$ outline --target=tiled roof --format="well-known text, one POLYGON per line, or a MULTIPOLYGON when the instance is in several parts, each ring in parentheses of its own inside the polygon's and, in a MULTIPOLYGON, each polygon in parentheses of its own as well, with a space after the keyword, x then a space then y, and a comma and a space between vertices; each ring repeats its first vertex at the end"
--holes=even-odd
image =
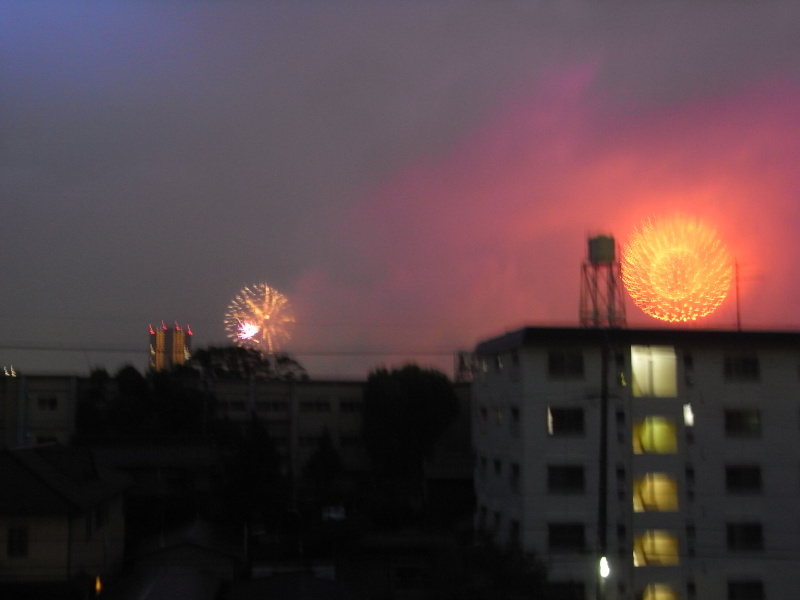
POLYGON ((6 449, 0 452, 0 480, 3 484, 0 488, 0 515, 7 516, 67 514, 75 510, 83 510, 95 506, 120 494, 127 484, 126 479, 114 472, 97 466, 89 450, 73 449, 54 444, 16 449, 6 449))

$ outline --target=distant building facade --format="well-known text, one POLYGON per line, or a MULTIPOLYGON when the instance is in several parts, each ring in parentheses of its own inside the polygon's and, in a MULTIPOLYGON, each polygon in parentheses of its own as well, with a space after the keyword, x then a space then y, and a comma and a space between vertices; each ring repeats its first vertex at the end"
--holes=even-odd
POLYGON ((552 598, 625 600, 780 599, 792 597, 800 587, 800 572, 791 566, 800 558, 800 478, 800 333, 651 329, 531 328, 514 331, 478 344, 476 351, 478 368, 473 381, 473 431, 475 454, 476 528, 501 545, 510 544, 537 555, 548 567, 552 598), (599 576, 603 556, 611 570, 606 578, 599 576))
POLYGON ((160 325, 154 328, 151 324, 149 328, 150 341, 149 352, 149 365, 152 371, 167 370, 180 365, 184 365, 190 356, 192 334, 190 326, 182 327, 176 322, 173 327, 169 327, 162 321, 160 325))
MULTIPOLYGON (((327 432, 342 461, 344 469, 351 472, 367 471, 370 466, 363 435, 364 381, 332 380, 310 380, 288 381, 264 380, 214 380, 209 390, 216 397, 217 417, 227 418, 234 422, 244 423, 254 415, 264 422, 272 440, 285 462, 287 472, 299 476, 308 461, 318 449, 321 436, 327 432)), ((459 418, 445 434, 433 459, 426 464, 426 472, 431 479, 454 480, 471 480, 471 445, 469 425, 469 385, 455 385, 460 401, 459 418)))
POLYGON ((347 470, 360 471, 368 469, 368 461, 362 433, 363 419, 363 381, 311 380, 296 381, 250 380, 215 380, 210 390, 216 398, 217 416, 244 423, 254 415, 266 425, 271 439, 284 460, 287 471, 299 477, 304 466, 318 448, 321 436, 325 433, 329 435, 347 470))
POLYGON ((33 376, 20 375, 12 377, 7 376, 0 378, 0 447, 15 447, 40 443, 56 442, 66 444, 70 442, 75 431, 75 418, 78 378, 74 376, 33 376))

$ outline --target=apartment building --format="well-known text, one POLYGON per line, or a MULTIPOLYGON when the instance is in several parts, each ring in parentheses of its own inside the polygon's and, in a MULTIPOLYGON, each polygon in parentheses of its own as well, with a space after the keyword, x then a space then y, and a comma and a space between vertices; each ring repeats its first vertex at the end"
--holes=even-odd
POLYGON ((757 600, 790 598, 800 586, 800 572, 794 567, 800 553, 800 332, 530 327, 484 341, 476 347, 476 371, 472 386, 476 502, 475 526, 499 544, 512 544, 538 556, 548 569, 553 599, 697 600, 702 599, 757 600))

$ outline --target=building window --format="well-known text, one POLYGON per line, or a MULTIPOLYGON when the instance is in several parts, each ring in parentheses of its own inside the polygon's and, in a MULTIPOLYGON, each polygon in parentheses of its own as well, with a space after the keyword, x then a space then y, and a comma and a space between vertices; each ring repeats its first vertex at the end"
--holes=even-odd
POLYGON ((361 401, 343 400, 340 403, 340 412, 345 413, 362 413, 363 404, 361 401))
POLYGON ((677 452, 677 436, 675 424, 667 418, 660 416, 648 416, 641 422, 634 424, 632 442, 634 454, 668 454, 677 452))
POLYGON ((643 346, 633 345, 631 350, 632 390, 634 397, 677 397, 677 382, 676 355, 673 347, 665 346, 643 346))
POLYGON ((96 508, 94 512, 94 516, 95 528, 99 530, 105 527, 108 522, 109 518, 109 509, 107 505, 103 505, 96 508))
POLYGON ((358 435, 340 435, 340 445, 342 449, 357 450, 362 448, 364 444, 363 437, 358 435))
POLYGON ((667 566, 679 564, 678 539, 671 532, 662 530, 649 530, 634 538, 634 567, 651 566, 667 566))
POLYGON ((582 552, 586 550, 585 529, 584 523, 552 523, 548 525, 548 547, 551 552, 582 552))
POLYGON ((587 598, 586 593, 586 586, 584 582, 572 581, 564 582, 549 582, 547 586, 547 598, 553 600, 584 600, 587 598))
POLYGON ((676 591, 671 586, 664 584, 648 584, 645 588, 640 596, 636 596, 642 600, 680 600, 680 597, 676 591))
POLYGON ((503 421, 503 408, 500 406, 495 406, 493 407, 494 419, 496 424, 501 424, 503 421))
POLYGON ((734 410, 725 410, 724 417, 724 421, 725 433, 727 437, 742 437, 757 438, 761 436, 761 431, 762 423, 760 410, 754 409, 736 409, 734 410))
POLYGON ((555 408, 549 407, 547 410, 547 424, 549 436, 559 436, 584 435, 584 412, 582 408, 555 408))
POLYGON ((728 600, 766 600, 763 582, 759 580, 733 580, 728 582, 728 600))
POLYGON ((304 401, 300 403, 300 412, 309 413, 329 413, 331 410, 331 405, 329 401, 304 401))
POLYGON ((9 558, 24 558, 28 556, 28 543, 29 539, 27 526, 9 526, 7 532, 7 554, 9 558))
POLYGON ((521 417, 520 412, 520 407, 515 405, 510 407, 510 431, 516 438, 519 434, 521 417))
POLYGON ((37 406, 38 410, 43 411, 56 411, 58 408, 58 399, 53 396, 48 396, 44 397, 37 397, 37 406))
POLYGON ((760 523, 746 522, 741 523, 728 523, 726 527, 727 549, 733 551, 758 551, 763 549, 764 542, 762 525, 760 523))
POLYGON ((300 436, 298 439, 298 443, 301 448, 314 448, 318 446, 319 436, 300 436))
POLYGON ((511 489, 515 492, 519 492, 520 488, 520 466, 516 463, 512 463, 509 476, 509 481, 511 489))
POLYGON ((724 360, 724 377, 726 381, 733 382, 758 381, 760 378, 760 367, 758 358, 753 355, 725 355, 724 360))
POLYGON ((693 410, 691 404, 683 404, 683 409, 684 425, 687 427, 694 427, 695 418, 693 410))
POLYGON ((584 376, 584 361, 583 354, 578 351, 550 351, 548 354, 548 374, 551 379, 582 379, 584 376))
POLYGON ((635 479, 633 485, 633 512, 669 512, 678 510, 678 495, 677 482, 671 477, 662 473, 648 473, 643 476, 635 479))
POLYGON ((762 489, 762 479, 760 466, 755 465, 727 465, 725 475, 726 491, 730 493, 759 493, 762 489))
POLYGON ((584 469, 582 466, 564 465, 559 465, 555 466, 551 465, 548 469, 547 481, 548 487, 548 492, 552 494, 583 494, 585 491, 585 482, 584 469))
POLYGON ((511 520, 509 527, 509 546, 516 548, 520 547, 521 543, 521 528, 519 520, 511 520))

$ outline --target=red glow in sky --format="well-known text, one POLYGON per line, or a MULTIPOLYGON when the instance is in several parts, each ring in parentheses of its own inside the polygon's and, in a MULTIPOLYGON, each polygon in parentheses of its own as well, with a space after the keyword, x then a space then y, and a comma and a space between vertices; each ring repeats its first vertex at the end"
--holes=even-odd
MULTIPOLYGON (((738 304, 744 328, 797 328, 800 276, 793 251, 800 227, 800 49, 800 6, 796 2, 734 3, 727 7, 658 3, 636 5, 540 3, 275 3, 85 3, 77 2, 8 3, 10 18, 0 23, 6 59, 2 62, 4 141, 0 180, 6 201, 0 235, 6 261, 0 275, 4 297, 0 361, 31 372, 12 346, 74 348, 74 370, 108 363, 100 349, 121 346, 146 363, 143 327, 154 314, 193 323, 195 349, 227 339, 220 315, 243 282, 268 280, 290 297, 297 321, 287 351, 296 354, 312 376, 363 375, 374 365, 412 359, 450 369, 454 350, 472 348, 479 339, 527 324, 578 324, 581 269, 589 236, 612 233, 622 245, 644 218, 681 211, 713 225, 739 268, 739 293, 693 327, 736 327, 738 304)), ((659 324, 630 305, 628 326, 659 324)), ((38 361, 37 370, 48 372, 63 354, 53 353, 38 361)))

